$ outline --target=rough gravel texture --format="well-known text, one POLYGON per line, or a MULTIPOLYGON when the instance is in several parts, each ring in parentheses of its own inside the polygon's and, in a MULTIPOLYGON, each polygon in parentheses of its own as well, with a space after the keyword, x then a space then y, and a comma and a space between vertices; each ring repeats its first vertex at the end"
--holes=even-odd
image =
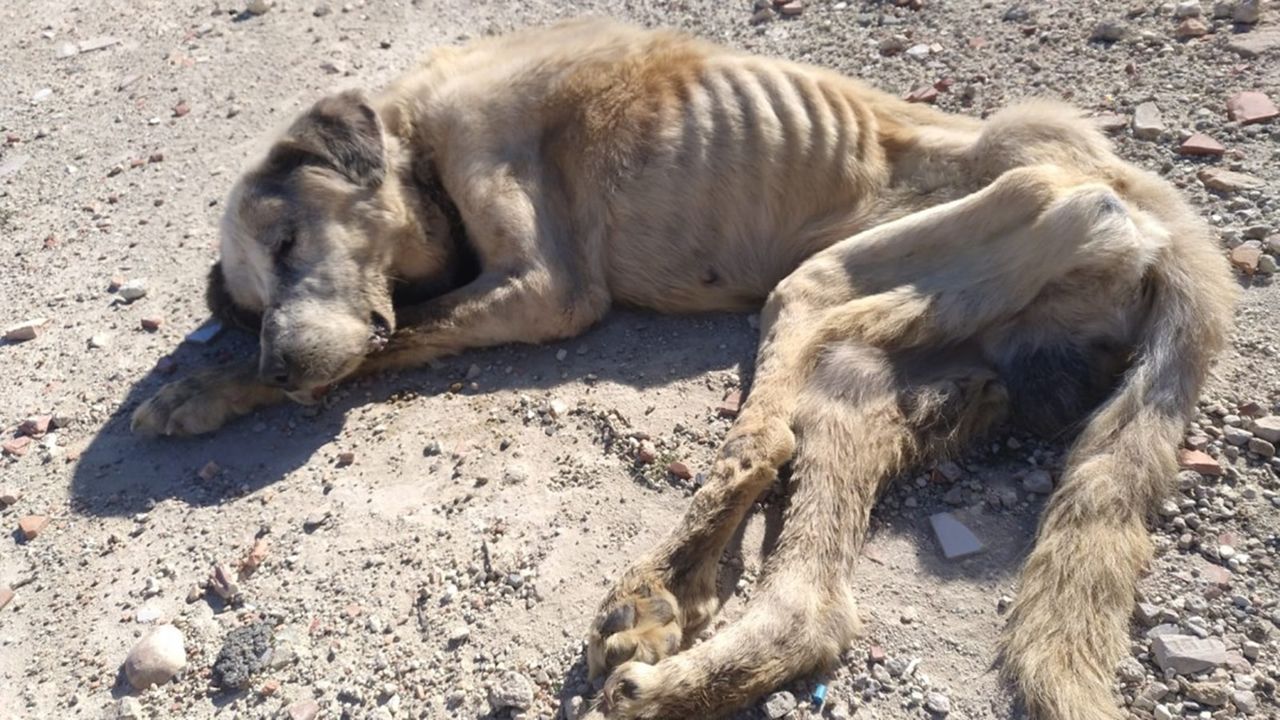
MULTIPOLYGON (((1027 95, 1063 97, 1108 120, 1121 154, 1180 185, 1219 231, 1244 286, 1230 349, 1216 369, 1187 438, 1200 472, 1186 471, 1153 523, 1157 550, 1115 689, 1137 717, 1276 717, 1280 460, 1274 457, 1280 398, 1280 293, 1271 279, 1280 249, 1280 120, 1241 125, 1228 117, 1227 100, 1245 90, 1280 100, 1280 16, 1266 8, 1253 28, 1215 17, 1213 4, 1136 0, 836 2, 812 0, 757 12, 750 2, 596 0, 588 2, 253 2, 254 15, 235 2, 50 0, 0 3, 0 329, 36 320, 2 344, 0 535, 0 717, 13 718, 185 717, 546 718, 570 716, 588 694, 580 640, 609 580, 674 524, 698 482, 668 473, 671 462, 705 470, 729 423, 717 409, 750 368, 757 332, 744 316, 677 318, 619 312, 585 336, 549 347, 501 348, 343 387, 322 408, 276 407, 200 440, 141 442, 126 431, 129 412, 165 380, 249 351, 250 341, 227 334, 204 346, 180 341, 204 320, 203 287, 226 189, 271 133, 328 89, 385 83, 429 47, 588 11, 678 27, 734 46, 830 66, 953 111, 982 115, 1027 95), (122 681, 119 664, 149 623, 172 622, 185 634, 189 665, 173 682, 135 696, 122 681), (265 621, 275 626, 271 656, 240 691, 219 688, 211 667, 232 631, 265 621), (1170 633, 1218 641, 1226 659, 1196 676, 1167 675, 1154 664, 1150 638, 1170 633), (1185 155, 1179 144, 1200 132, 1225 148, 1215 154, 1185 155), (1133 109, 1150 101, 1157 120, 1134 137, 1133 109), (1236 178, 1203 170, 1229 170, 1252 177, 1240 191, 1206 188, 1236 178), (23 538, 19 518, 48 518, 36 537, 23 538), (207 581, 216 563, 239 594, 207 581)), ((952 719, 1016 718, 1018 711, 993 669, 994 643, 1046 496, 1030 491, 1062 468, 1063 450, 1008 430, 953 464, 902 479, 879 507, 857 583, 867 633, 835 672, 782 687, 800 702, 786 717, 817 717, 808 700, 817 681, 829 683, 825 717, 922 718, 948 708, 952 719), (947 510, 974 532, 986 550, 960 560, 944 560, 927 519, 947 510)), ((768 497, 725 566, 726 623, 741 614, 778 504, 768 497)))

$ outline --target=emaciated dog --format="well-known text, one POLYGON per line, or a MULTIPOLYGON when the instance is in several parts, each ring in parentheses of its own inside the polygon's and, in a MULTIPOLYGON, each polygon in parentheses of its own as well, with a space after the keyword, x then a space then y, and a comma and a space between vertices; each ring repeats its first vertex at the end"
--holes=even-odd
POLYGON ((619 303, 673 313, 763 308, 757 369, 749 397, 679 528, 621 576, 590 627, 590 673, 607 678, 597 712, 610 720, 713 717, 742 706, 785 681, 834 663, 858 628, 851 585, 873 502, 893 477, 959 448, 1003 418, 1048 433, 1079 432, 1025 568, 1000 650, 1007 673, 1040 720, 1098 720, 1122 717, 1112 697, 1113 667, 1124 652, 1136 581, 1152 551, 1144 521, 1175 473, 1174 449, 1229 319, 1235 283, 1209 232, 1173 186, 1119 159, 1092 125, 1069 108, 1044 102, 1009 108, 984 122, 909 104, 825 69, 742 54, 673 33, 582 20, 439 51, 371 99, 352 91, 324 98, 299 118, 231 192, 208 297, 217 313, 260 328, 260 357, 173 383, 136 410, 133 427, 141 433, 183 435, 212 431, 233 417, 288 397, 305 402, 354 373, 419 366, 438 356, 504 343, 540 343, 579 334, 619 303), (746 616, 702 643, 692 642, 716 613, 716 562, 747 511, 788 461, 794 469, 781 537, 746 616))

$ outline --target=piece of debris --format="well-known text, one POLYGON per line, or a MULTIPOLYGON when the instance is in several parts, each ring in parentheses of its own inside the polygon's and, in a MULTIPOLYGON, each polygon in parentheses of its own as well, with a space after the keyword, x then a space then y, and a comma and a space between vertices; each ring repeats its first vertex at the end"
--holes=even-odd
POLYGON ((678 461, 673 461, 667 465, 667 470, 671 475, 684 480, 692 479, 693 474, 690 469, 685 463, 678 461))
POLYGON ((1263 122, 1280 116, 1280 110, 1264 93, 1253 91, 1247 91, 1236 94, 1227 101, 1228 114, 1230 118, 1244 125, 1263 122))
POLYGON ((0 450, 5 454, 15 457, 22 457, 29 451, 32 440, 31 437, 23 435, 4 441, 0 446, 0 450))
POLYGON ((1134 137, 1145 140, 1153 140, 1158 139, 1160 135, 1165 129, 1158 106, 1153 102, 1145 102, 1138 105, 1135 109, 1132 122, 1134 137))
POLYGON ((5 340, 12 342, 23 342, 35 339, 41 333, 42 329, 48 322, 46 318, 38 318, 24 321, 8 327, 4 331, 3 336, 5 340))
POLYGON ((930 523, 946 558, 955 559, 981 552, 984 547, 980 540, 962 523, 949 512, 943 512, 930 516, 930 523))
POLYGON ((265 538, 257 538, 254 543, 241 562, 238 569, 238 575, 241 580, 246 579, 256 572, 268 555, 269 545, 265 538))
POLYGON ((208 580, 208 588, 226 602, 233 602, 240 594, 239 586, 226 566, 220 563, 213 565, 208 580))
POLYGON ((155 685, 161 685, 169 681, 185 667, 187 660, 183 635, 174 625, 162 625, 156 627, 138 642, 129 653, 124 664, 126 678, 135 689, 144 690, 155 685))
POLYGON ((355 453, 352 451, 344 451, 339 453, 338 454, 336 463, 337 467, 346 467, 355 463, 355 453))
POLYGON ((223 331, 224 327, 220 320, 214 319, 210 319, 204 323, 199 327, 186 335, 184 341, 200 344, 207 344, 211 342, 223 331))
POLYGON ((197 476, 202 480, 206 482, 212 481, 220 472, 221 470, 220 466, 212 460, 208 462, 198 471, 197 476))
POLYGON ((34 539, 47 528, 51 521, 48 516, 38 515, 28 515, 20 518, 18 522, 19 533, 24 541, 29 541, 34 539))
POLYGON ((1220 168, 1204 168, 1196 175, 1206 187, 1213 190, 1230 193, 1245 190, 1263 189, 1266 183, 1260 179, 1250 175, 1220 168))
POLYGON ((797 701, 794 695, 787 691, 780 691, 771 694, 767 697, 764 703, 764 710, 766 715, 770 718, 774 720, 785 717, 793 711, 797 706, 797 701))
POLYGON ((1250 243, 1244 243, 1230 250, 1229 257, 1231 264, 1246 275, 1254 275, 1258 270, 1262 254, 1260 244, 1250 243))
POLYGON ((1182 142, 1179 148, 1180 154, 1191 156, 1221 156, 1225 151, 1225 147, 1214 139, 1203 133, 1195 133, 1182 142))
POLYGON ((1221 465, 1211 456, 1201 451, 1184 449, 1179 451, 1178 460, 1180 467, 1198 472, 1203 475, 1220 476, 1223 472, 1221 465))
POLYGON ((140 325, 143 330, 150 332, 156 332, 163 326, 163 318, 156 316, 145 316, 140 319, 140 325))
POLYGON ((726 395, 716 409, 717 415, 722 418, 726 418, 731 419, 736 418, 740 410, 742 395, 740 390, 734 390, 726 395))
POLYGON ((264 620, 234 629, 228 635, 212 667, 212 680, 216 686, 226 689, 244 688, 248 685, 252 675, 262 669, 269 656, 273 631, 273 626, 264 620))

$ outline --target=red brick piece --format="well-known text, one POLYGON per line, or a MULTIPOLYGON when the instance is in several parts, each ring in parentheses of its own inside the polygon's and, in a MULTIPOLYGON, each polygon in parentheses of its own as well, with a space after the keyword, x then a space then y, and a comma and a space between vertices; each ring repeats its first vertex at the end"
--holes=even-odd
POLYGON ((677 477, 686 480, 692 478, 692 473, 688 466, 682 462, 674 461, 667 465, 668 472, 677 477))
POLYGON ((1179 152, 1184 155, 1197 156, 1221 156, 1225 151, 1225 147, 1208 135, 1201 133, 1196 133, 1183 142, 1179 148, 1179 152))
POLYGON ((36 538, 50 523, 50 519, 48 516, 36 515, 30 515, 19 518, 19 530, 24 540, 29 541, 36 538))
POLYGON ((1280 116, 1280 110, 1264 93, 1253 91, 1245 91, 1237 94, 1227 101, 1227 108, 1230 118, 1245 125, 1267 121, 1280 116))
POLYGON ((1184 449, 1179 452, 1178 462, 1181 467, 1199 472, 1204 475, 1219 476, 1223 475, 1223 469, 1213 457, 1204 452, 1184 449))

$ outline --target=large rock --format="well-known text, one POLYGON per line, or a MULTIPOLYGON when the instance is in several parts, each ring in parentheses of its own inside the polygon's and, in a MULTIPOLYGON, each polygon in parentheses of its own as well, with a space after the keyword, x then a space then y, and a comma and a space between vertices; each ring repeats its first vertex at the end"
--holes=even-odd
POLYGON ((518 710, 527 710, 532 706, 534 697, 534 685, 527 677, 515 672, 508 672, 501 677, 489 688, 488 697, 492 711, 496 713, 504 709, 511 708, 518 710))
POLYGON ((154 629, 140 640, 129 653, 125 661, 124 667, 126 678, 135 689, 143 690, 152 686, 166 683, 185 667, 187 661, 183 635, 177 628, 171 625, 161 625, 154 629))
POLYGON ((1180 675, 1192 674, 1220 667, 1227 663, 1228 658, 1225 646, 1222 641, 1213 638, 1203 639, 1194 636, 1174 634, 1158 635, 1152 641, 1152 650, 1156 663, 1165 671, 1172 671, 1180 675))
POLYGON ((1280 416, 1273 415, 1259 418, 1252 423, 1251 430, 1258 437, 1272 443, 1280 443, 1280 416))

